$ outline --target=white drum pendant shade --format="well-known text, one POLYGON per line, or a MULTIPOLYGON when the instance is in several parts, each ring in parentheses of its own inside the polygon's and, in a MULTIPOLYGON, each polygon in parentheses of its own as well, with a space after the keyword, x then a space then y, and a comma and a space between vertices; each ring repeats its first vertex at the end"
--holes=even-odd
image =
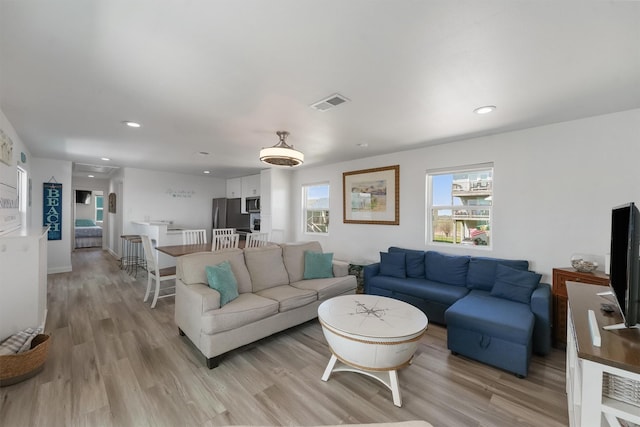
POLYGON ((285 141, 285 140, 289 133, 285 131, 278 131, 277 134, 280 139, 279 143, 272 147, 264 148, 260 151, 260 160, 264 163, 279 166, 287 166, 291 167, 301 165, 304 161, 304 154, 294 149, 293 146, 289 146, 285 141))

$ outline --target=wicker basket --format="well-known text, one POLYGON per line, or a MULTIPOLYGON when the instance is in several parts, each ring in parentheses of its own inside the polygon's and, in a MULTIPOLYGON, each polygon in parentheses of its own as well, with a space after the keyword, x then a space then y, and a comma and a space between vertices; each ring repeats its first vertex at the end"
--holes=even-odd
POLYGON ((43 369, 43 365, 46 360, 51 340, 49 335, 41 334, 37 334, 33 339, 31 343, 31 349, 25 352, 16 354, 0 356, 0 387, 14 384, 30 378, 35 375, 43 369))
POLYGON ((602 391, 605 396, 636 406, 640 407, 640 382, 609 373, 605 372, 603 376, 603 386, 602 391))

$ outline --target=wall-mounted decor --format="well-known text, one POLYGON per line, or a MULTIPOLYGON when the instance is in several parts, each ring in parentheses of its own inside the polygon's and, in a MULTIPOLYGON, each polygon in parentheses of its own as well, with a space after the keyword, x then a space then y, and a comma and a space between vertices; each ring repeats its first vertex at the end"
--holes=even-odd
MULTIPOLYGON (((62 183, 50 182, 43 183, 43 226, 49 226, 48 236, 48 240, 62 240, 62 183)), ((55 180, 53 176, 51 180, 55 180)))
POLYGON ((110 193, 108 196, 108 212, 111 213, 116 213, 116 193, 110 193))
POLYGON ((349 223, 393 225, 399 225, 399 165, 354 171, 343 173, 343 223, 349 223))
POLYGON ((169 194, 172 198, 192 198, 195 193, 197 193, 193 190, 180 189, 176 189, 168 188, 165 193, 169 194))
POLYGON ((7 134, 0 128, 0 161, 8 165, 12 165, 13 153, 13 142, 7 134))
POLYGON ((21 217, 19 211, 19 201, 17 188, 0 182, 0 235, 16 229, 21 226, 21 217))

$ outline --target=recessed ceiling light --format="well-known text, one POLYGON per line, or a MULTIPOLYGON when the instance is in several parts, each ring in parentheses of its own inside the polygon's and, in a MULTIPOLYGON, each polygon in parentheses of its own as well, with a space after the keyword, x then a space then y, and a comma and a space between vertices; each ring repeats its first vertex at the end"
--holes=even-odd
POLYGON ((363 148, 368 147, 368 143, 358 143, 357 145, 358 147, 362 147, 363 148))
POLYGON ((206 170, 202 172, 205 174, 210 174, 210 171, 208 170, 206 170))
POLYGON ((96 176, 92 175, 88 175, 89 178, 93 178, 96 176))
POLYGON ((496 106, 490 105, 486 106, 484 106, 476 108, 474 111, 474 113, 479 114, 487 114, 493 112, 495 109, 496 111, 496 106))
POLYGON ((129 127, 136 128, 140 128, 141 126, 141 124, 136 122, 130 121, 123 121, 124 124, 129 127))
POLYGON ((111 159, 106 157, 102 157, 101 160, 106 161, 110 161, 111 159))

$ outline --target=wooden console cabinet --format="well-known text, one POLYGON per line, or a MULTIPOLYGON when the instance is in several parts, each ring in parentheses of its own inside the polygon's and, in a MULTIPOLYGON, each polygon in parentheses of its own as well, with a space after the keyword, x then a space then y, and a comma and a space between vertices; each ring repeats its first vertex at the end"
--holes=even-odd
POLYGON ((609 276, 600 271, 596 271, 592 273, 581 273, 570 267, 568 268, 553 268, 553 283, 552 287, 553 301, 553 340, 555 348, 565 349, 566 345, 567 331, 566 327, 567 311, 567 294, 566 281, 605 286, 609 286, 609 276))

